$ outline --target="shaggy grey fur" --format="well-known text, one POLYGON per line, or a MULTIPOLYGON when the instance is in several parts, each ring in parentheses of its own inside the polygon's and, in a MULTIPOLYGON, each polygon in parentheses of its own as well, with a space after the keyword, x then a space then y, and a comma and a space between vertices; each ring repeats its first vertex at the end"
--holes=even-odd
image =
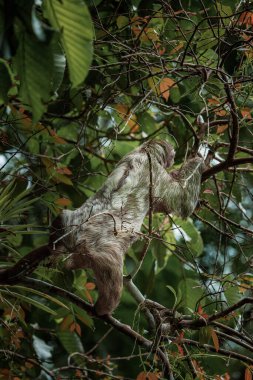
POLYGON ((95 276, 99 294, 95 307, 98 315, 111 314, 118 304, 121 296, 123 280, 123 261, 124 255, 133 242, 138 239, 143 220, 150 208, 150 200, 152 200, 152 210, 170 213, 186 218, 194 211, 199 195, 201 174, 204 167, 203 160, 197 157, 187 161, 180 170, 167 173, 166 168, 173 165, 175 152, 171 145, 163 141, 149 141, 125 156, 119 163, 98 192, 90 198, 79 208, 73 211, 63 210, 61 222, 65 231, 57 241, 57 246, 62 243, 69 253, 66 266, 71 269, 84 268, 91 268, 95 276))

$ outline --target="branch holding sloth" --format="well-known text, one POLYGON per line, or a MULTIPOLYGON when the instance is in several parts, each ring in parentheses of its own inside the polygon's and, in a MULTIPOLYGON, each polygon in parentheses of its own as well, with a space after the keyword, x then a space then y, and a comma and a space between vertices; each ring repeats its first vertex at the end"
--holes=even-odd
POLYGON ((123 285, 123 261, 124 255, 128 249, 139 237, 144 217, 151 211, 169 213, 185 218, 193 212, 198 200, 202 173, 204 169, 204 162, 202 158, 196 157, 188 160, 179 170, 174 170, 169 173, 165 170, 173 165, 175 153, 173 147, 165 141, 148 141, 124 157, 119 163, 98 192, 90 198, 79 208, 73 211, 65 210, 56 218, 52 225, 49 245, 37 249, 23 258, 11 268, 5 269, 0 272, 0 283, 4 284, 16 282, 23 276, 31 272, 43 258, 52 255, 56 256, 66 254, 66 267, 70 269, 89 268, 93 270, 96 280, 99 296, 95 306, 97 315, 111 314, 119 302, 123 285))

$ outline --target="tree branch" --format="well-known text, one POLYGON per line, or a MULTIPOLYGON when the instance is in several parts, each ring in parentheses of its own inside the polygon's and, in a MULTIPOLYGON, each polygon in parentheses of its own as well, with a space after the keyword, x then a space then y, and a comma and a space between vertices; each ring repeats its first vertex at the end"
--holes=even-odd
POLYGON ((245 297, 238 302, 231 306, 215 314, 214 314, 207 318, 203 318, 203 317, 196 320, 182 320, 178 322, 177 327, 181 328, 202 327, 207 325, 214 321, 218 320, 219 319, 228 315, 246 304, 253 304, 253 297, 245 297))
POLYGON ((214 175, 229 168, 238 166, 239 165, 250 163, 253 163, 253 157, 245 157, 241 158, 233 159, 230 161, 225 161, 208 169, 202 174, 202 178, 201 181, 203 182, 214 175))
MULTIPOLYGON (((56 286, 43 281, 32 278, 23 278, 22 282, 35 288, 41 289, 41 287, 46 288, 50 293, 52 292, 72 302, 79 307, 84 310, 89 314, 104 321, 109 324, 116 328, 116 329, 129 337, 140 346, 142 346, 153 352, 153 342, 145 338, 141 335, 135 331, 129 326, 120 322, 116 319, 109 315, 99 316, 97 315, 94 307, 79 297, 72 293, 66 290, 56 286)), ((155 352, 158 356, 162 362, 163 366, 164 377, 170 380, 175 380, 170 365, 169 360, 165 352, 160 348, 156 348, 155 352)))
POLYGON ((52 251, 48 245, 45 245, 35 249, 27 254, 11 267, 10 268, 0 269, 0 284, 8 285, 18 283, 25 276, 33 272, 40 262, 52 255, 52 251))

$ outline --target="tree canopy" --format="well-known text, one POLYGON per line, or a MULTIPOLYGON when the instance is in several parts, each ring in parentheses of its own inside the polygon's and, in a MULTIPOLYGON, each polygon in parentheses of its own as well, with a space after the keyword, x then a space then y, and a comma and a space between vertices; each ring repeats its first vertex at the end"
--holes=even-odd
POLYGON ((253 88, 253 5, 252 1, 130 0, 0 0, 0 248, 0 269, 10 268, 22 257, 47 243, 52 220, 65 208, 75 209, 97 191, 122 157, 145 141, 156 138, 167 141, 174 146, 176 153, 175 168, 179 168, 188 157, 198 153, 206 159, 207 167, 203 174, 199 204, 193 215, 185 220, 172 215, 154 214, 150 232, 148 215, 143 225, 142 233, 148 237, 135 243, 125 257, 125 286, 120 305, 112 316, 96 317, 92 306, 97 298, 96 285, 91 270, 66 271, 63 260, 54 265, 47 261, 41 262, 33 273, 10 285, 0 284, 0 379, 24 380, 33 379, 146 379, 251 380, 253 376, 253 272, 252 236, 253 200, 253 88))

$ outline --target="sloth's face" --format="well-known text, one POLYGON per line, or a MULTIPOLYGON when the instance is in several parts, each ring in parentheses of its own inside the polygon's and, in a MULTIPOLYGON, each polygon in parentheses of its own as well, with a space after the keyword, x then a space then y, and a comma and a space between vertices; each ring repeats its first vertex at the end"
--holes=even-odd
POLYGON ((171 167, 174 163, 175 152, 173 146, 167 142, 165 141, 159 140, 155 142, 154 141, 155 147, 156 149, 160 159, 159 160, 163 167, 167 168, 171 167))

